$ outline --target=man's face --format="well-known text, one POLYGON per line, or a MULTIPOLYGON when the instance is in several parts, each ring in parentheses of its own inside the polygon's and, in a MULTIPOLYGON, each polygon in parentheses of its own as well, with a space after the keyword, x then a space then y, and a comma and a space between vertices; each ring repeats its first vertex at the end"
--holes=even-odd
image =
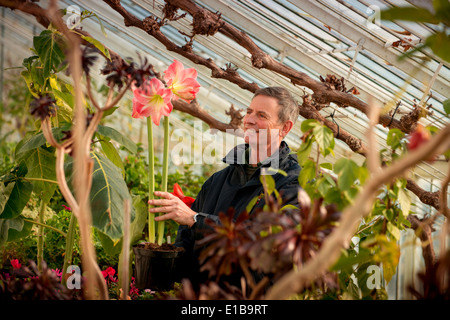
MULTIPOLYGON (((276 98, 262 95, 259 95, 254 97, 249 106, 243 120, 245 142, 250 144, 252 146, 266 147, 268 152, 274 151, 273 146, 278 147, 283 137, 279 135, 284 125, 280 123, 278 115, 279 106, 276 98)), ((271 152, 267 155, 270 156, 271 152)))

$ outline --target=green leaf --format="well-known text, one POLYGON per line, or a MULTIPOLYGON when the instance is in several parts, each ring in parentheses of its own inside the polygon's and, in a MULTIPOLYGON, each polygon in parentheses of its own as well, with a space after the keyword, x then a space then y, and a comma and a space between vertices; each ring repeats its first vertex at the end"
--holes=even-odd
MULTIPOLYGON (((132 246, 142 239, 143 232, 146 225, 148 212, 148 208, 139 195, 133 198, 132 208, 134 208, 135 213, 135 217, 130 224, 129 234, 130 238, 130 246, 132 246)), ((97 229, 97 233, 104 249, 105 249, 106 253, 113 256, 118 254, 122 251, 123 247, 123 237, 118 240, 114 241, 107 235, 97 229)))
POLYGON ((267 173, 271 173, 276 174, 278 173, 286 177, 287 177, 287 173, 284 170, 280 169, 275 169, 271 167, 268 167, 266 170, 267 173))
POLYGON ((247 205, 246 208, 246 212, 251 212, 253 208, 256 204, 256 202, 264 195, 261 195, 253 197, 247 205))
POLYGON ((397 240, 400 240, 400 232, 399 228, 392 223, 390 222, 388 222, 387 225, 387 229, 390 234, 397 240))
POLYGON ((120 132, 113 128, 101 125, 98 125, 97 132, 104 136, 108 137, 120 144, 130 151, 130 152, 135 153, 137 152, 137 147, 135 143, 132 140, 125 136, 120 133, 120 132))
POLYGON ((446 99, 443 103, 444 110, 447 116, 450 115, 450 99, 446 99))
POLYGON ((317 189, 324 198, 330 188, 335 187, 335 183, 331 178, 326 175, 318 180, 317 183, 317 189))
POLYGON ((381 19, 386 20, 401 20, 419 22, 437 24, 441 21, 429 11, 427 9, 423 8, 409 6, 407 7, 393 7, 387 10, 381 11, 380 15, 381 19))
POLYGON ((34 186, 30 183, 22 180, 18 180, 15 182, 10 182, 5 188, 3 184, 4 183, 0 183, 0 189, 2 196, 0 196, 0 207, 2 210, 0 213, 0 219, 12 219, 17 217, 21 214, 23 210, 30 198, 34 186))
POLYGON ((305 188, 306 184, 307 184, 316 177, 316 164, 314 161, 310 160, 306 160, 299 174, 298 179, 299 183, 302 188, 305 188))
POLYGON ((298 163, 299 163, 301 167, 307 159, 308 159, 312 149, 312 138, 308 138, 305 142, 303 142, 297 152, 297 157, 298 163))
POLYGON ((23 217, 19 216, 11 219, 0 219, 0 247, 8 241, 14 241, 29 234, 31 231, 32 223, 24 222, 23 217))
POLYGON ((450 63, 450 34, 446 34, 445 32, 438 32, 426 38, 425 44, 429 46, 429 47, 433 52, 435 54, 444 60, 445 60, 450 63))
POLYGON ((435 9, 436 13, 435 15, 441 22, 449 24, 450 20, 450 2, 447 0, 433 0, 433 5, 435 9))
POLYGON ((338 176, 338 185, 341 190, 349 190, 353 185, 358 177, 357 172, 359 169, 358 165, 351 159, 342 158, 337 160, 334 167, 334 171, 338 176))
POLYGON ((25 81, 27 85, 29 91, 33 96, 37 98, 39 97, 39 93, 37 91, 34 87, 34 83, 31 76, 31 72, 27 70, 25 70, 21 72, 21 74, 25 81))
POLYGON ((332 164, 330 163, 322 163, 321 162, 320 167, 328 170, 332 170, 333 168, 332 164))
POLYGON ((401 141, 404 137, 405 134, 399 129, 395 128, 389 130, 386 141, 387 145, 389 145, 393 150, 397 149, 400 145, 401 141))
POLYGON ((49 30, 44 30, 40 35, 33 38, 33 44, 40 59, 43 67, 43 74, 44 78, 48 78, 51 72, 53 71, 57 72, 65 57, 63 51, 57 41, 61 41, 61 36, 56 32, 49 30))
POLYGON ((411 199, 409 195, 405 189, 401 188, 399 188, 398 191, 398 201, 400 205, 401 209, 402 212, 404 217, 407 217, 409 214, 411 206, 411 199))
MULTIPOLYGON (((35 149, 40 147, 46 144, 46 139, 42 132, 41 132, 26 138, 25 138, 18 143, 15 149, 15 158, 16 162, 20 162, 26 157, 28 152, 35 149)), ((68 124, 57 128, 52 128, 53 135, 59 143, 63 135, 63 131, 70 130, 70 125, 68 124)))
POLYGON ((335 271, 348 270, 352 270, 355 264, 362 264, 367 262, 371 260, 371 254, 369 250, 365 248, 361 248, 357 254, 350 254, 350 255, 345 251, 343 250, 340 257, 336 263, 332 266, 330 270, 335 271))
POLYGON ((279 210, 281 211, 289 209, 296 210, 300 209, 299 208, 293 205, 289 204, 288 204, 284 206, 279 210))
MULTIPOLYGON (((94 162, 94 167, 92 177, 92 186, 89 197, 91 205, 92 217, 93 226, 109 237, 114 244, 122 237, 124 203, 127 198, 131 202, 131 197, 128 189, 119 169, 107 158, 99 153, 91 152, 91 156, 94 162)), ((72 181, 74 173, 72 174, 73 160, 66 162, 65 172, 68 179, 69 188, 72 188, 72 181)), ((131 209, 131 216, 133 220, 135 213, 133 206, 131 209)))
POLYGON ((267 188, 266 190, 269 195, 271 195, 275 190, 275 182, 272 176, 270 175, 265 174, 263 175, 264 174, 260 175, 260 181, 265 188, 267 188))
POLYGON ((331 149, 332 151, 334 148, 335 142, 333 132, 328 127, 320 125, 318 125, 313 128, 313 133, 316 141, 320 149, 320 152, 325 156, 329 154, 331 149))
POLYGON ((318 126, 322 125, 315 119, 306 119, 308 120, 304 120, 301 124, 301 130, 302 132, 306 132, 309 130, 313 129, 317 126, 318 126))
POLYGON ((103 140, 99 140, 102 147, 102 149, 104 153, 111 162, 115 164, 121 171, 123 177, 125 174, 125 169, 121 158, 118 152, 114 146, 110 141, 103 140))
MULTIPOLYGON (((56 75, 52 75, 50 78, 50 84, 58 106, 60 107, 64 105, 68 106, 70 111, 70 116, 75 102, 73 93, 68 90, 65 83, 62 83, 64 86, 61 87, 59 82, 62 80, 57 79, 56 75)), ((69 122, 71 121, 66 121, 69 122)))
POLYGON ((136 215, 134 219, 130 224, 130 244, 131 246, 138 242, 142 237, 142 233, 146 224, 148 215, 148 207, 139 195, 135 197, 133 197, 133 208, 135 209, 136 215))
POLYGON ((99 41, 93 38, 87 36, 81 35, 81 38, 95 46, 95 47, 103 53, 106 58, 111 61, 111 58, 109 50, 99 41))
POLYGON ((114 113, 119 107, 113 107, 105 111, 104 112, 102 118, 103 119, 108 116, 114 113))
MULTIPOLYGON (((49 151, 42 147, 39 147, 24 154, 23 160, 27 167, 28 171, 25 177, 28 178, 41 179, 45 180, 56 181, 56 158, 53 152, 49 151)), ((35 193, 46 203, 50 200, 56 190, 57 184, 55 183, 44 181, 34 180, 32 182, 33 186, 33 192, 35 193)))
POLYGON ((11 219, 7 220, 8 223, 9 221, 9 227, 7 241, 16 241, 21 238, 23 238, 30 234, 32 230, 33 224, 24 220, 22 216, 18 216, 18 217, 11 219))

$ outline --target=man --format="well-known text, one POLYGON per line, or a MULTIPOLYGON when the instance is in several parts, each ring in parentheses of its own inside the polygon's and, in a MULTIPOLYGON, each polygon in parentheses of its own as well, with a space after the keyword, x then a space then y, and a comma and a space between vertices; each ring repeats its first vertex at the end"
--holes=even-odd
POLYGON ((256 197, 260 197, 250 213, 264 206, 263 187, 260 181, 260 176, 262 169, 269 167, 283 170, 288 176, 278 173, 273 175, 277 189, 284 200, 284 204, 297 204, 298 182, 298 177, 300 166, 287 145, 283 140, 292 128, 298 117, 298 106, 290 94, 286 89, 278 87, 268 87, 256 91, 243 120, 245 144, 239 145, 229 152, 224 161, 230 165, 212 175, 204 184, 191 208, 187 207, 180 199, 167 192, 155 192, 155 196, 163 198, 149 201, 150 205, 156 206, 150 212, 166 213, 154 219, 158 221, 172 219, 180 225, 177 236, 176 245, 184 247, 185 251, 184 259, 191 268, 185 270, 187 275, 195 284, 198 273, 197 257, 198 253, 195 243, 202 236, 201 231, 205 226, 206 218, 220 223, 218 216, 220 212, 226 213, 229 208, 234 208, 235 218, 246 209, 249 202, 256 197))

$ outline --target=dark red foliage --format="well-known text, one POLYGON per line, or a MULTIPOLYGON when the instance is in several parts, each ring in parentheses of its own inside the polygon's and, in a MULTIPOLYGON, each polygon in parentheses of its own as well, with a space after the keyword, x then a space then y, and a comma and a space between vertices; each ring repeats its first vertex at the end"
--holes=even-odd
POLYGON ((42 272, 39 271, 36 265, 33 261, 30 261, 30 267, 22 266, 19 268, 14 269, 12 275, 6 277, 6 276, 0 274, 0 300, 67 300, 80 299, 81 297, 79 290, 70 290, 61 284, 60 278, 56 274, 54 271, 48 268, 44 261, 42 267, 42 272))
POLYGON ((37 118, 40 118, 42 121, 48 117, 57 115, 56 114, 56 107, 55 102, 56 102, 53 98, 46 94, 46 95, 33 99, 30 104, 30 110, 31 114, 37 118))
MULTIPOLYGON (((341 214, 334 205, 323 206, 323 199, 316 199, 313 203, 305 191, 299 190, 299 196, 300 210, 274 210, 257 212, 250 216, 244 212, 235 219, 235 213, 232 209, 226 214, 220 214, 221 225, 210 224, 212 231, 200 241, 200 245, 205 247, 200 254, 201 270, 209 272, 210 279, 214 277, 215 281, 224 276, 228 276, 237 273, 245 274, 245 269, 255 275, 261 275, 260 279, 267 277, 273 282, 292 269, 294 265, 300 266, 315 255, 320 248, 324 240, 332 231, 339 219, 341 214)), ((276 209, 276 200, 269 206, 276 209)))
POLYGON ((242 254, 240 249, 248 242, 256 240, 256 237, 248 226, 249 221, 247 212, 242 213, 234 222, 234 210, 230 209, 227 214, 221 213, 219 216, 221 224, 217 225, 211 225, 214 231, 207 235, 199 242, 199 246, 205 246, 201 253, 199 258, 202 263, 201 271, 209 271, 210 278, 215 276, 217 281, 223 275, 227 276, 237 272, 239 264, 239 258, 242 254))
POLYGON ((140 87, 140 85, 144 82, 146 78, 150 77, 154 77, 156 74, 153 68, 153 65, 149 64, 147 58, 142 59, 140 56, 140 65, 137 64, 130 59, 130 63, 124 60, 118 60, 108 61, 105 67, 100 71, 104 75, 108 75, 106 79, 109 86, 118 86, 119 90, 122 88, 124 82, 126 82, 131 79, 135 81, 134 83, 136 87, 140 87))

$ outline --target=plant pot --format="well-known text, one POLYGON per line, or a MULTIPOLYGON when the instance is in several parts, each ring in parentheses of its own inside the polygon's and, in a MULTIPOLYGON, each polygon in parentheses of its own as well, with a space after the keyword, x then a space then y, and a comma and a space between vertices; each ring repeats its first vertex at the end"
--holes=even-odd
POLYGON ((179 264, 180 258, 183 252, 182 248, 178 248, 169 250, 165 250, 158 248, 149 248, 142 244, 133 246, 133 251, 135 255, 135 285, 139 290, 149 289, 156 291, 165 291, 173 289, 173 286, 176 281, 180 281, 179 272, 179 264))

